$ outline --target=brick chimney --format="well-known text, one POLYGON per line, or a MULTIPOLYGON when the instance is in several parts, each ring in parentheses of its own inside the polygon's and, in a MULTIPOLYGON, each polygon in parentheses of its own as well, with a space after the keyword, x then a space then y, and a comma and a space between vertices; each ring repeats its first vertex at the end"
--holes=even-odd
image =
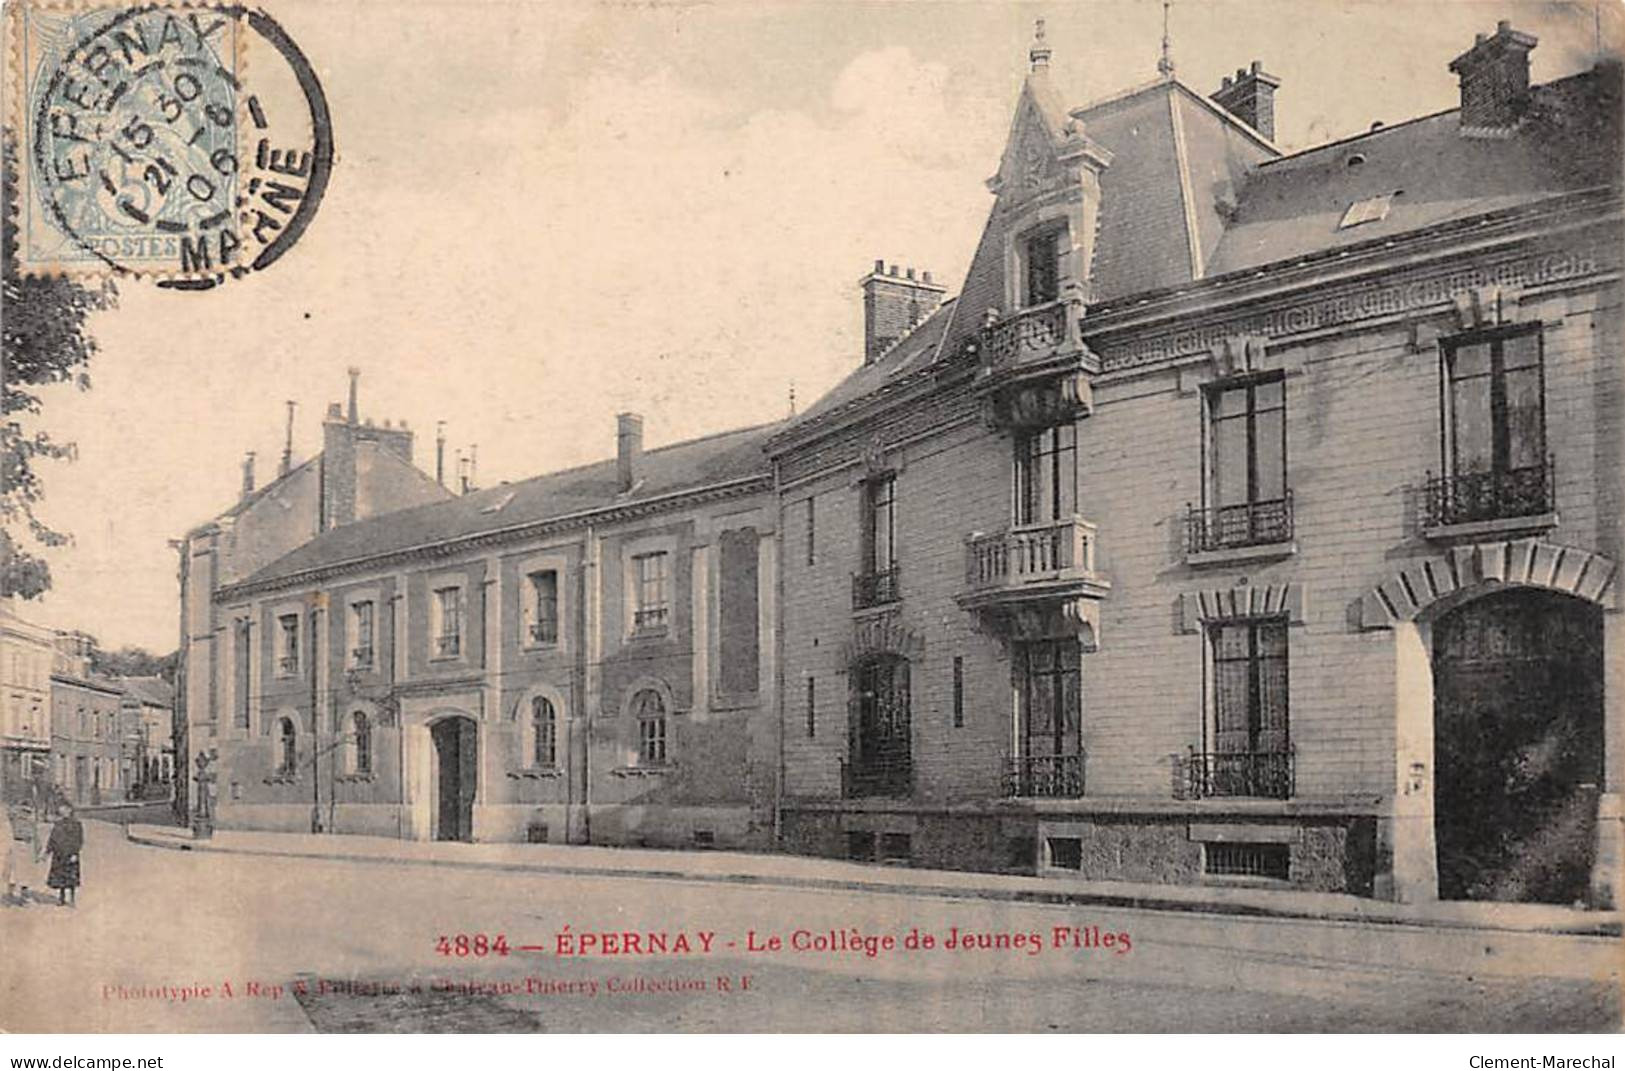
POLYGON ((1280 80, 1263 71, 1261 61, 1254 60, 1249 69, 1237 69, 1234 77, 1224 76, 1220 89, 1209 98, 1269 140, 1274 140, 1274 115, 1273 104, 1275 91, 1281 84, 1280 80))
POLYGON ((1517 125, 1527 107, 1529 83, 1529 52, 1538 44, 1535 36, 1513 30, 1510 21, 1501 20, 1493 37, 1478 33, 1473 47, 1452 61, 1448 68, 1460 78, 1460 126, 1465 131, 1505 131, 1517 125))
POLYGON ((641 459, 643 451, 643 420, 639 414, 628 412, 617 414, 617 472, 618 490, 622 493, 629 493, 640 480, 641 459))
POLYGON ((245 457, 242 469, 242 497, 246 498, 253 493, 255 486, 255 474, 254 467, 256 454, 252 451, 248 451, 245 457))
POLYGON ((946 289, 934 282, 929 271, 917 274, 914 268, 901 269, 896 265, 887 266, 883 260, 875 260, 873 271, 859 282, 863 292, 865 324, 865 364, 871 363, 910 329, 931 314, 942 301, 946 289))

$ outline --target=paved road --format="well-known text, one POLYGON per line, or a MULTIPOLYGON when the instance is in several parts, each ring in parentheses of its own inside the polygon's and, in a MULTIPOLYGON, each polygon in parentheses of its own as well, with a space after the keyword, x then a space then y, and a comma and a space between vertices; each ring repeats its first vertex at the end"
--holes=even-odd
POLYGON ((534 1030, 1083 1030, 1087 1031, 1414 1030, 1483 1031, 1614 1030, 1620 1027, 1621 942, 1614 939, 1371 926, 644 880, 574 878, 164 851, 125 843, 116 826, 91 821, 80 906, 70 911, 40 904, 0 910, 0 1026, 8 1030, 83 1031, 534 1030), (866 935, 906 936, 915 927, 940 941, 930 950, 797 951, 794 936, 855 929, 866 935), (640 954, 559 958, 556 937, 568 925, 571 933, 636 933, 640 954), (505 935, 510 954, 460 957, 436 952, 437 938, 478 933, 505 935), (1127 934, 1130 949, 1055 946, 1058 926, 1088 935, 1127 934), (943 947, 955 934, 1011 935, 996 948, 943 947), (675 945, 681 931, 695 951, 647 955, 651 932, 675 945))

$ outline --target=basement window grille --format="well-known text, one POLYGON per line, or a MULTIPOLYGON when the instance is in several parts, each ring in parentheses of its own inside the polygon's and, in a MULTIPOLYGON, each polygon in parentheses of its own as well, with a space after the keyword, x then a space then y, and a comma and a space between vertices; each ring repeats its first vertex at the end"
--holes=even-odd
POLYGON ((1289 845, 1245 842, 1212 842, 1205 845, 1205 868, 1208 875, 1223 876, 1261 877, 1285 881, 1289 879, 1290 865, 1289 845))

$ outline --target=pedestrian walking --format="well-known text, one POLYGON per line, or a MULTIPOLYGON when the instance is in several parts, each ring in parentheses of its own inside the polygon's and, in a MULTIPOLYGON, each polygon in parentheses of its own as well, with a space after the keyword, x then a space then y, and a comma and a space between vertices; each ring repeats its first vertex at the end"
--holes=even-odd
POLYGON ((81 880, 80 854, 83 846, 83 829, 70 804, 64 802, 60 807, 58 820, 52 828, 46 848, 51 860, 47 881, 47 886, 58 890, 58 906, 74 906, 76 899, 76 892, 81 880))

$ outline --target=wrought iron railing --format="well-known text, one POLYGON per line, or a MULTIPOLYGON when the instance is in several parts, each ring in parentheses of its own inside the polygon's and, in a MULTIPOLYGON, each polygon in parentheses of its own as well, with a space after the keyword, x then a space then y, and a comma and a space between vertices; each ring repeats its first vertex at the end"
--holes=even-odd
POLYGON ((994 368, 1021 363, 1026 360, 1045 357, 1069 343, 1079 346, 1077 325, 1082 306, 1081 295, 1065 294, 1058 299, 999 318, 996 313, 990 313, 981 333, 981 349, 985 363, 994 368))
POLYGON ((533 622, 529 627, 529 635, 532 642, 539 644, 557 643, 557 625, 555 621, 548 620, 533 622))
POLYGON ((1092 573, 1094 565, 1094 527, 1085 521, 1073 517, 1040 525, 1025 526, 990 535, 974 534, 967 539, 966 570, 967 584, 973 588, 1011 584, 1071 570, 1092 573))
POLYGON ((354 668, 370 668, 374 661, 374 649, 369 645, 354 648, 351 653, 352 657, 351 663, 354 668))
POLYGON ((1520 468, 1441 475, 1428 474, 1424 493, 1424 525, 1435 526, 1510 519, 1549 513, 1554 510, 1555 460, 1549 456, 1543 464, 1520 468))
POLYGON ((906 798, 913 793, 913 770, 911 756, 907 750, 894 751, 882 751, 876 754, 841 760, 841 780, 842 798, 849 799, 881 797, 886 798, 906 798))
POLYGON ((282 674, 287 675, 291 675, 297 673, 299 668, 299 660, 297 656, 284 656, 279 661, 279 669, 282 674))
POLYGON ((437 637, 436 644, 437 655, 441 657, 451 657, 461 654, 461 639, 460 634, 447 634, 437 637))
POLYGON ((1287 490, 1282 498, 1208 508, 1188 507, 1187 532, 1187 551, 1194 553, 1288 542, 1293 538, 1294 525, 1292 492, 1287 490))
POLYGON ((659 632, 666 629, 669 615, 669 607, 663 605, 634 610, 633 628, 635 632, 659 632))
POLYGON ((1174 793, 1178 799, 1200 799, 1216 797, 1245 797, 1291 799, 1295 792, 1295 770, 1294 753, 1289 749, 1284 751, 1265 751, 1201 753, 1192 751, 1184 758, 1175 760, 1174 793))
POLYGON ((1008 797, 1076 798, 1084 794, 1084 755, 1080 754, 1045 756, 1027 756, 1007 760, 1004 778, 1004 795, 1008 797))
POLYGON ((854 609, 864 609, 896 602, 900 598, 899 577, 899 568, 894 566, 889 569, 877 572, 857 574, 853 576, 852 596, 854 609))

